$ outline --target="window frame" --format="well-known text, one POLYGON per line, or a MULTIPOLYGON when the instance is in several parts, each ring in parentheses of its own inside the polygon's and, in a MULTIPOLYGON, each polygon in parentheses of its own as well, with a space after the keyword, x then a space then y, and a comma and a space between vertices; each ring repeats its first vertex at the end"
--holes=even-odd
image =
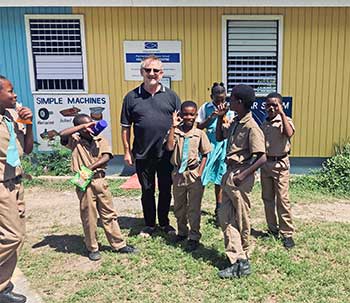
POLYGON ((32 94, 37 94, 35 95, 43 94, 41 95, 50 94, 88 94, 88 81, 87 64, 86 53, 85 30, 84 15, 64 14, 55 14, 51 15, 45 14, 40 15, 36 14, 25 14, 25 28, 27 44, 30 81, 31 90, 32 94), (30 32, 30 26, 29 22, 33 19, 50 19, 54 20, 63 19, 79 19, 80 23, 80 33, 82 54, 84 90, 44 90, 42 91, 36 90, 36 82, 33 59, 32 44, 30 32))
MULTIPOLYGON (((282 80, 283 48, 283 15, 223 15, 222 18, 222 77, 223 81, 227 86, 227 55, 228 43, 227 22, 232 20, 237 21, 242 21, 246 20, 253 21, 251 20, 258 21, 278 21, 278 31, 277 66, 277 92, 281 93, 282 89, 282 80)), ((261 94, 257 94, 257 97, 266 96, 261 94)))

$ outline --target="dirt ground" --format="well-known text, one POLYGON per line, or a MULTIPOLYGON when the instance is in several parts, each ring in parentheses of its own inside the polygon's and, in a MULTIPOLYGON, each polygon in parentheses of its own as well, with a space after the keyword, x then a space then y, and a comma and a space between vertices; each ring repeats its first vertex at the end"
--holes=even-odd
MULTIPOLYGON (((49 250, 54 248, 45 245, 35 248, 35 243, 40 243, 43 239, 43 235, 47 235, 51 241, 57 242, 55 249, 59 248, 64 250, 67 243, 61 243, 62 239, 61 234, 65 234, 65 225, 68 231, 72 226, 80 231, 81 227, 79 212, 79 205, 78 200, 74 191, 57 191, 47 190, 40 188, 32 188, 26 190, 25 194, 27 221, 27 230, 26 241, 31 247, 34 243, 33 251, 44 249, 49 250), (57 225, 57 232, 52 233, 57 225), (52 237, 57 237, 57 239, 52 239, 52 237)), ((296 219, 301 219, 304 221, 315 221, 350 222, 350 201, 338 201, 338 202, 306 204, 298 204, 293 206, 293 214, 296 219)), ((142 220, 142 209, 139 197, 122 197, 120 198, 114 198, 113 202, 118 212, 120 226, 131 227, 136 224, 141 224, 142 220)), ((94 270, 99 266, 99 262, 90 262, 85 256, 76 256, 74 264, 69 265, 70 269, 85 271, 94 270)), ((254 206, 252 218, 253 223, 260 223, 264 221, 262 202, 258 206, 254 206)), ((212 207, 208 201, 203 201, 203 209, 211 209, 212 207)), ((69 235, 71 241, 74 236, 69 235)))
MULTIPOLYGON (((53 226, 55 222, 59 225, 80 225, 79 208, 79 204, 76 195, 74 191, 64 191, 62 192, 46 190, 39 188, 26 189, 25 195, 27 214, 27 234, 33 236, 53 226)), ((350 201, 336 201, 338 202, 305 204, 299 203, 293 206, 293 216, 297 219, 301 219, 304 221, 319 221, 344 222, 350 222, 350 201)), ((120 217, 130 216, 142 218, 140 197, 123 197, 119 198, 115 197, 113 201, 120 217)), ((261 205, 257 211, 259 213, 263 211, 261 205)), ((204 208, 209 203, 204 202, 204 208)), ((255 220, 260 221, 260 218, 255 220)))

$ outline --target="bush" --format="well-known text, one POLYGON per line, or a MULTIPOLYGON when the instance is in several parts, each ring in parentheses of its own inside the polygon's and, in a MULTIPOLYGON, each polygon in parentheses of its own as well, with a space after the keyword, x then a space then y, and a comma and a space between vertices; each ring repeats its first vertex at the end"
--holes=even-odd
POLYGON ((315 192, 320 191, 320 187, 318 181, 317 172, 313 171, 311 174, 299 176, 293 176, 290 181, 291 185, 291 189, 295 191, 308 192, 315 192))
POLYGON ((317 174, 317 181, 320 187, 328 190, 335 193, 348 194, 350 193, 350 142, 340 146, 335 146, 335 155, 327 160, 325 162, 321 170, 317 174))
POLYGON ((48 152, 39 152, 36 144, 34 150, 31 154, 25 156, 22 161, 22 165, 25 173, 35 176, 44 175, 51 175, 60 176, 67 175, 71 174, 70 166, 71 158, 71 151, 65 148, 58 145, 54 145, 52 151, 48 152))

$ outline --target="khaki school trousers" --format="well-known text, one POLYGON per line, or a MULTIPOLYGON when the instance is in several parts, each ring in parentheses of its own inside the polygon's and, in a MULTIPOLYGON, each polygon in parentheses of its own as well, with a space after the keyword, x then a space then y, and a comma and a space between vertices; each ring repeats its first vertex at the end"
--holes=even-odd
POLYGON ((219 221, 224 234, 225 252, 231 264, 233 264, 239 259, 247 259, 249 247, 249 240, 251 228, 250 223, 250 209, 251 207, 250 196, 254 183, 254 175, 248 176, 238 187, 233 181, 234 175, 238 174, 240 170, 236 168, 228 167, 227 171, 223 177, 222 181, 223 191, 223 201, 218 213, 219 215, 219 221))
POLYGON ((20 177, 18 177, 4 182, 0 182, 0 292, 4 290, 8 285, 11 279, 16 266, 20 250, 22 246, 25 234, 25 218, 24 195, 23 185, 21 183, 20 177))
POLYGON ((77 194, 80 201, 80 214, 84 232, 86 248, 90 251, 98 251, 97 232, 97 214, 99 214, 108 241, 113 249, 117 250, 127 245, 123 239, 117 219, 117 213, 113 206, 112 195, 108 188, 108 182, 103 178, 98 178, 92 180, 85 192, 81 191, 77 189, 77 194))
POLYGON ((188 236, 189 239, 197 241, 201 238, 200 228, 201 212, 201 204, 204 188, 201 182, 201 178, 197 178, 195 182, 189 184, 184 186, 173 186, 174 204, 174 214, 177 220, 178 231, 178 235, 184 236, 188 236), (189 223, 190 229, 188 229, 187 223, 189 223))
POLYGON ((288 157, 287 157, 278 161, 267 161, 261 169, 262 198, 264 203, 265 213, 268 228, 271 232, 276 233, 280 232, 283 237, 290 237, 293 235, 294 229, 292 221, 291 208, 289 197, 289 181, 290 175, 289 170, 290 166, 288 157))

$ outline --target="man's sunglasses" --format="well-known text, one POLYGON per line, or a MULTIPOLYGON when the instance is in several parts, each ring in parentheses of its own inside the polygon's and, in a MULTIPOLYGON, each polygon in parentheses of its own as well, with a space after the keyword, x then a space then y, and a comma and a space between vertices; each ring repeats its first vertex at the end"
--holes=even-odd
POLYGON ((152 68, 154 69, 150 68, 143 68, 143 70, 147 73, 151 73, 152 69, 155 74, 160 72, 161 70, 162 69, 158 69, 152 68))

